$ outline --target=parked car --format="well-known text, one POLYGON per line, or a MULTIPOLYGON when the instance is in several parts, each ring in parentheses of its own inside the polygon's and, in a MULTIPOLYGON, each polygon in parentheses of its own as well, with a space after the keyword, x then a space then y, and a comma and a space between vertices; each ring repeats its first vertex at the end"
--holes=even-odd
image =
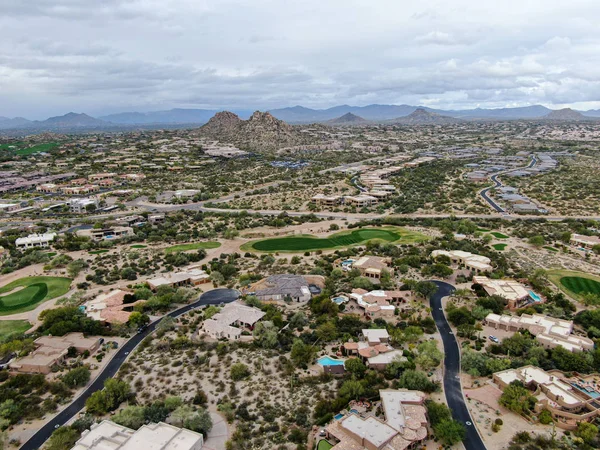
POLYGON ((500 343, 499 339, 496 337, 492 335, 489 336, 490 341, 494 342, 495 343, 500 343))

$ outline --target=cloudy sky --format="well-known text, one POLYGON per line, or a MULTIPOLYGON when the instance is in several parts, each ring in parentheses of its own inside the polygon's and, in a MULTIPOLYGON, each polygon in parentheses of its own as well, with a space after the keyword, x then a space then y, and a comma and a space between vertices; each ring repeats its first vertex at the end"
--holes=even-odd
POLYGON ((38 119, 73 111, 95 115, 132 110, 146 111, 176 107, 264 109, 297 105, 320 108, 341 104, 364 105, 373 103, 425 105, 442 108, 498 107, 543 104, 550 107, 572 106, 581 109, 600 108, 600 0, 295 0, 0 0, 0 115, 38 119))

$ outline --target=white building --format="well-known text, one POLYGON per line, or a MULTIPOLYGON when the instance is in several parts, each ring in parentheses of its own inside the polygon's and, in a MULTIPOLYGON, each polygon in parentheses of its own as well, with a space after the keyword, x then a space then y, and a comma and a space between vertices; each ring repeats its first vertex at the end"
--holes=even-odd
POLYGON ((32 234, 26 237, 16 239, 15 244, 17 248, 22 249, 33 248, 38 247, 45 248, 49 247, 50 243, 55 239, 57 233, 46 233, 42 234, 32 234))
POLYGON ((224 306, 222 310, 211 318, 204 321, 200 334, 204 333, 209 335, 212 339, 219 339, 224 338, 232 340, 238 340, 243 332, 242 328, 252 330, 255 324, 264 317, 265 313, 259 309, 247 306, 235 301, 224 306))
POLYGON ((462 264, 468 269, 477 273, 493 271, 490 258, 468 252, 457 250, 448 251, 444 250, 435 250, 431 253, 431 257, 435 259, 440 256, 446 256, 455 264, 462 264))
POLYGON ((80 214, 88 212, 88 206, 93 205, 97 209, 99 205, 98 200, 94 198, 82 198, 80 199, 73 199, 68 202, 70 208, 70 212, 76 214, 80 214))
POLYGON ((144 425, 136 431, 107 420, 105 420, 98 424, 94 424, 89 431, 85 430, 80 438, 71 450, 197 450, 203 449, 203 436, 198 433, 161 422, 157 424, 144 425))

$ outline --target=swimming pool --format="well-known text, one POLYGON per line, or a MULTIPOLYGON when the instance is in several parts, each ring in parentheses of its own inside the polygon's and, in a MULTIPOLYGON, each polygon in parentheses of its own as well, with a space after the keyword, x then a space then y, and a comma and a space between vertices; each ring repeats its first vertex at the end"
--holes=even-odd
POLYGON ((335 359, 328 356, 323 356, 317 360, 317 363, 322 366, 333 366, 344 365, 344 361, 342 360, 335 359))
POLYGON ((530 298, 536 302, 540 302, 541 301, 541 297, 533 291, 529 291, 529 294, 530 298))
POLYGON ((346 302, 348 299, 344 297, 335 297, 331 299, 333 300, 332 301, 339 305, 346 302))
POLYGON ((600 393, 594 390, 588 389, 585 387, 583 387, 576 383, 571 383, 572 386, 577 389, 595 399, 596 399, 600 398, 600 393))
POLYGON ((350 413, 358 415, 359 413, 359 411, 355 409, 351 409, 350 412, 350 413))
POLYGON ((341 420, 344 416, 345 415, 340 413, 334 416, 335 421, 336 420, 341 420))

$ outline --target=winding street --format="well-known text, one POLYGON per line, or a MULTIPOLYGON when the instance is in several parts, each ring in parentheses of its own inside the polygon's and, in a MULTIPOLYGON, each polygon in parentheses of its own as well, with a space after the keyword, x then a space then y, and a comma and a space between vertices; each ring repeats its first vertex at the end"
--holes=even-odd
POLYGON ((438 286, 438 290, 430 297, 430 306, 432 310, 432 316, 440 333, 444 348, 445 357, 444 362, 444 377, 443 384, 448 406, 452 413, 454 419, 464 424, 467 432, 465 440, 463 442, 466 450, 486 450, 486 447, 472 419, 465 402, 462 389, 460 377, 460 349, 457 341, 446 319, 442 305, 442 298, 449 295, 455 290, 454 286, 444 282, 432 280, 438 286))
MULTIPOLYGON (((118 350, 111 360, 92 383, 68 406, 62 410, 52 419, 37 431, 20 449, 25 450, 38 450, 57 428, 65 424, 75 416, 85 405, 86 400, 96 391, 103 389, 104 382, 115 375, 128 356, 139 344, 144 338, 153 332, 160 321, 159 319, 149 325, 143 332, 135 334, 118 350)), ((203 293, 197 301, 169 313, 165 316, 176 318, 198 307, 213 304, 229 303, 239 297, 239 292, 226 289, 217 289, 203 293)))
POLYGON ((537 163, 537 159, 534 154, 531 161, 527 166, 520 168, 512 169, 498 172, 491 176, 490 180, 495 184, 480 191, 480 196, 494 209, 500 213, 506 213, 506 210, 499 206, 487 193, 491 190, 503 186, 502 182, 497 178, 498 176, 515 171, 520 170, 531 168, 537 163))

